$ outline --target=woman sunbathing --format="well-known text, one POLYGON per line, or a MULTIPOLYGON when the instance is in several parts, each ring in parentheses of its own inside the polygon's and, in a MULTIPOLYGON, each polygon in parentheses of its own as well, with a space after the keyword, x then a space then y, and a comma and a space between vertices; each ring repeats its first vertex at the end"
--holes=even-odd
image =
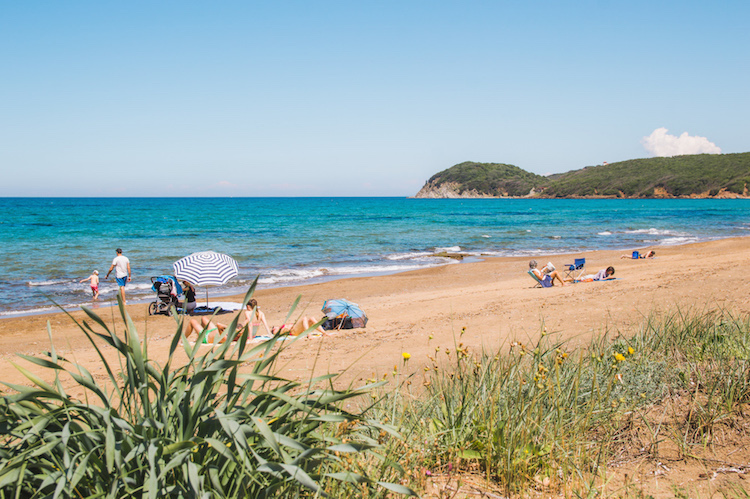
MULTIPOLYGON (((276 326, 272 328, 272 334, 287 334, 291 336, 297 336, 310 328, 320 320, 309 316, 303 316, 295 322, 291 324, 283 324, 280 326, 276 326)), ((313 331, 321 334, 325 334, 325 332, 320 325, 313 331)))
MULTIPOLYGON (((271 331, 266 321, 265 315, 258 309, 257 300, 251 299, 243 312, 243 320, 238 321, 237 327, 237 331, 232 341, 235 341, 240 338, 244 328, 249 325, 250 329, 250 338, 254 337, 259 327, 264 326, 266 333, 270 335, 271 331)), ((218 322, 214 323, 209 317, 202 317, 200 322, 192 318, 188 321, 183 323, 183 330, 187 339, 194 331, 198 336, 206 328, 207 334, 203 343, 213 343, 216 334, 221 334, 226 329, 227 325, 218 322)), ((228 338, 222 337, 218 342, 223 343, 228 338)))
POLYGON ((654 250, 650 250, 645 254, 637 254, 639 253, 634 251, 632 255, 626 255, 628 254, 621 255, 621 259, 642 259, 655 258, 655 254, 656 255, 654 250))
MULTIPOLYGON (((186 338, 189 338, 194 331, 198 337, 205 329, 207 333, 204 339, 204 343, 214 343, 217 334, 221 334, 227 326, 220 324, 216 324, 207 317, 202 317, 200 322, 193 318, 183 322, 183 332, 186 338)), ((227 339, 222 337, 218 342, 223 343, 227 339)))
POLYGON ((244 321, 240 321, 238 325, 238 330, 249 324, 251 328, 251 332, 255 337, 260 326, 263 326, 266 334, 271 335, 272 331, 269 327, 264 314, 260 309, 255 299, 251 299, 247 304, 244 313, 244 321), (255 308, 255 314, 252 313, 255 308))

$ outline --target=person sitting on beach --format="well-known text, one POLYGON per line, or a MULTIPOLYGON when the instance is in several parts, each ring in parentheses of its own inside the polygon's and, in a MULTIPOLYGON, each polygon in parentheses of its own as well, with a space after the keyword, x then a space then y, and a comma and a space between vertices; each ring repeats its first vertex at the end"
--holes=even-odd
POLYGON ((272 332, 268 325, 265 315, 260 309, 255 299, 251 299, 247 304, 244 312, 244 321, 240 321, 238 326, 241 330, 246 324, 250 326, 253 337, 257 335, 258 327, 263 326, 267 335, 271 336, 272 332), (253 309, 256 312, 253 314, 253 309))
MULTIPOLYGON (((270 336, 272 333, 268 325, 264 314, 259 310, 256 299, 251 299, 246 306, 246 310, 243 311, 243 318, 238 321, 236 334, 232 341, 235 341, 241 337, 242 332, 246 326, 249 326, 249 339, 255 338, 258 329, 261 325, 265 327, 266 333, 270 336), (255 314, 252 313, 255 308, 255 314)), ((219 322, 214 322, 206 317, 202 317, 200 323, 194 319, 189 320, 185 328, 185 336, 187 337, 194 331, 200 333, 204 328, 209 330, 204 343, 212 343, 217 332, 222 333, 227 327, 227 325, 219 322)), ((227 338, 221 338, 218 342, 223 343, 227 338)))
POLYGON ((543 287, 550 287, 554 286, 554 280, 557 279, 560 283, 560 285, 564 286, 566 285, 564 281, 562 276, 559 271, 548 269, 545 265, 544 272, 540 271, 537 267, 537 261, 532 259, 529 263, 530 271, 539 279, 540 283, 543 287))
MULTIPOLYGON (((290 336, 297 336, 305 331, 306 331, 319 322, 320 320, 310 316, 303 316, 292 324, 283 324, 280 326, 276 326, 272 328, 272 332, 274 335, 279 334, 287 334, 290 336)), ((318 326, 313 332, 318 333, 322 335, 326 334, 322 327, 318 326)))
POLYGON ((94 270, 91 276, 87 278, 80 281, 82 283, 90 280, 90 285, 93 297, 93 300, 97 300, 99 296, 99 274, 98 270, 94 270))
POLYGON ((621 255, 621 259, 644 259, 653 258, 657 255, 656 254, 654 250, 650 250, 645 254, 640 254, 636 251, 634 251, 632 255, 626 255, 628 254, 621 255))
POLYGON ((601 270, 595 274, 592 274, 581 277, 580 281, 594 281, 615 279, 614 275, 615 271, 614 267, 610 266, 605 269, 601 270))
POLYGON ((196 307, 196 294, 195 289, 192 284, 185 280, 183 280, 182 283, 184 287, 185 301, 184 307, 185 311, 188 315, 192 315, 196 307))

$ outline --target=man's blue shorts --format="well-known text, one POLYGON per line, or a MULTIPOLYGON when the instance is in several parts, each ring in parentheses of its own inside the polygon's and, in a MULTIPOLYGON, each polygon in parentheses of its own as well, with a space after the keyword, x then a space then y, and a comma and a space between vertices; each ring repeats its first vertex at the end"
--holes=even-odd
POLYGON ((126 276, 121 278, 117 277, 116 280, 117 284, 121 287, 125 287, 128 280, 128 277, 126 276))

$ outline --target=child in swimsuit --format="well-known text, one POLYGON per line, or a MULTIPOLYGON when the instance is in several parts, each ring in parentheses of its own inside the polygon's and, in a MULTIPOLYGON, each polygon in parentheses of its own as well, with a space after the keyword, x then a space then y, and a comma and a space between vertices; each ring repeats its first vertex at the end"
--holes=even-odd
POLYGON ((99 295, 99 281, 98 270, 94 270, 91 276, 87 278, 80 281, 82 283, 90 280, 90 285, 93 297, 93 300, 97 300, 99 295))

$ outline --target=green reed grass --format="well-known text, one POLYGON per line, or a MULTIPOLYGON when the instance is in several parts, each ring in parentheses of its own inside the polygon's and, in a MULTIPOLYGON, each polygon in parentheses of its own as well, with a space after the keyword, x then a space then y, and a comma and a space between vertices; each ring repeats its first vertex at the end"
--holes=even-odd
MULTIPOLYGON (((488 483, 510 494, 540 484, 584 496, 596 496, 615 446, 627 444, 627 431, 645 408, 681 391, 691 397, 691 410, 680 423, 682 445, 688 445, 731 416, 750 400, 750 321, 722 311, 709 313, 681 312, 659 318, 649 317, 640 330, 623 335, 604 334, 584 348, 569 351, 567 344, 543 333, 537 342, 529 344, 513 342, 509 349, 473 354, 459 342, 450 349, 437 347, 424 376, 424 390, 415 394, 411 387, 386 393, 374 410, 377 419, 385 417, 400 428, 413 453, 412 466, 429 474, 463 471, 482 472, 488 483)), ((665 435, 660 423, 643 422, 652 431, 655 445, 665 435)), ((425 480, 417 474, 415 484, 425 480)))
MULTIPOLYGON (((180 322, 170 344, 168 361, 161 366, 149 358, 147 338, 142 341, 118 297, 119 309, 126 327, 122 336, 115 333, 92 310, 84 309, 89 319, 78 324, 98 353, 108 381, 101 385, 88 369, 58 354, 53 347, 44 357, 20 357, 55 374, 51 384, 20 365, 16 366, 34 386, 6 384, 11 390, 0 397, 0 497, 241 497, 384 496, 391 493, 412 494, 411 490, 397 483, 400 475, 398 463, 391 462, 377 439, 384 433, 394 440, 400 438, 392 427, 345 410, 342 403, 366 394, 379 384, 344 390, 333 389, 332 374, 297 383, 277 376, 274 366, 286 343, 280 337, 255 345, 246 342, 251 333, 247 327, 240 331, 235 316, 223 334, 228 339, 240 334, 238 342, 215 343, 206 354, 198 350, 207 331, 202 332, 195 347, 185 340, 180 322), (69 375, 86 394, 80 399, 70 396, 62 381, 69 375), (115 365, 106 360, 104 349, 115 349, 118 359, 115 365), (175 354, 181 343, 188 360, 184 363, 177 362, 175 354)), ((256 285, 252 286, 244 300, 247 304, 256 285)))

